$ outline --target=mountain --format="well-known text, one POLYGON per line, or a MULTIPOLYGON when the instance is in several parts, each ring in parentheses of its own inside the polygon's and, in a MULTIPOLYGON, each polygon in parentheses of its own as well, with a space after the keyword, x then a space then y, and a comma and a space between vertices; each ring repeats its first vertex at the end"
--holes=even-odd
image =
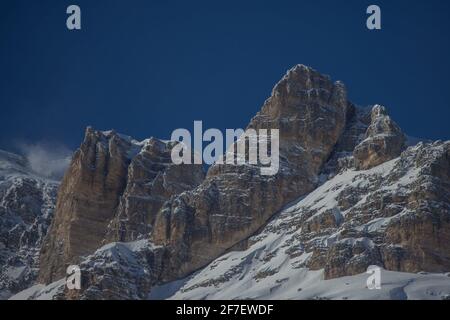
POLYGON ((353 169, 343 171, 324 183, 311 193, 284 209, 259 233, 250 239, 248 249, 238 252, 231 252, 217 259, 196 274, 178 283, 167 284, 155 290, 153 297, 167 295, 172 284, 172 299, 233 299, 278 298, 287 299, 320 297, 325 298, 433 298, 450 297, 450 274, 445 274, 450 268, 450 249, 448 245, 450 225, 449 202, 450 142, 436 142, 431 144, 419 144, 406 150, 399 157, 367 170, 360 171, 353 169), (365 286, 368 275, 364 273, 370 265, 382 266, 382 290, 367 290, 365 286))
POLYGON ((0 150, 0 298, 4 299, 30 286, 35 282, 39 269, 39 252, 53 215, 59 182, 41 177, 31 170, 27 160, 21 156, 0 150))
POLYGON ((103 244, 113 241, 128 241, 148 237, 152 229, 156 214, 165 201, 175 194, 180 193, 199 184, 204 178, 203 168, 199 165, 186 166, 172 164, 170 154, 174 143, 152 138, 139 142, 113 131, 103 132, 87 128, 83 144, 75 153, 71 164, 62 182, 57 201, 55 217, 50 228, 49 234, 42 247, 41 258, 40 281, 47 282, 59 279, 64 276, 68 265, 79 263, 81 257, 92 253, 103 244))
POLYGON ((447 298, 450 293, 450 253, 448 245, 450 238, 450 141, 420 142, 413 146, 382 105, 361 109, 348 100, 345 85, 306 66, 297 64, 276 84, 271 95, 248 125, 247 129, 279 129, 279 172, 272 176, 262 175, 258 165, 213 164, 204 175, 201 165, 173 165, 169 154, 176 143, 153 138, 139 142, 113 131, 103 132, 88 128, 84 139, 61 183, 54 218, 41 248, 39 278, 37 284, 13 297, 21 299, 48 299, 252 298, 447 298), (70 264, 79 264, 82 276, 82 290, 65 289, 65 269, 70 264), (365 289, 366 271, 372 264, 382 267, 383 291, 365 289))

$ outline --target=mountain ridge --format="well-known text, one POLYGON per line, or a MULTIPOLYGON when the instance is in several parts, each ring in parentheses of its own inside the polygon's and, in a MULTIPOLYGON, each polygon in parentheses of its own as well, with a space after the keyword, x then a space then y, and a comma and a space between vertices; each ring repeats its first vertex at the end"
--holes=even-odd
POLYGON ((39 268, 39 255, 40 247, 53 215, 54 206, 59 182, 37 175, 29 166, 25 157, 8 152, 0 150, 0 272, 0 298, 7 298, 13 294, 30 286, 35 282, 39 268))
MULTIPOLYGON (((28 298, 43 297, 42 293, 51 290, 57 299, 146 299, 153 290, 186 279, 187 288, 200 288, 199 295, 184 294, 182 287, 173 297, 213 297, 231 281, 234 292, 228 292, 230 298, 243 298, 244 292, 233 279, 242 277, 249 288, 261 287, 264 293, 253 298, 270 297, 270 292, 286 287, 295 272, 315 272, 326 280, 351 276, 360 278, 369 265, 377 264, 388 270, 411 273, 422 271, 445 273, 450 267, 450 254, 445 245, 450 236, 449 213, 450 142, 421 143, 407 148, 408 139, 382 106, 376 105, 369 109, 357 107, 347 99, 347 91, 344 84, 303 65, 297 65, 288 71, 276 85, 258 113, 251 120, 247 128, 258 129, 280 129, 280 170, 276 176, 261 176, 256 167, 214 164, 205 175, 200 166, 184 165, 175 167, 170 160, 170 151, 175 143, 154 138, 139 142, 113 131, 97 131, 88 127, 83 143, 75 154, 60 188, 55 215, 41 250, 39 282, 50 286, 39 285, 29 290, 28 298), (83 288, 78 291, 64 289, 65 266, 74 263, 81 265, 83 288), (287 272, 291 277, 275 278, 283 267, 268 264, 272 259, 296 266, 287 272), (276 247, 281 241, 286 246, 271 253, 253 247, 264 241, 264 235, 273 240, 265 246, 276 247), (225 261, 230 255, 245 262, 229 265, 225 261), (368 224, 387 227, 373 231, 368 224), (412 179, 415 183, 403 185, 405 179, 412 179), (288 234, 285 238, 278 238, 277 232, 288 234), (262 269, 255 273, 249 272, 252 267, 262 269), (206 286, 201 274, 209 276, 206 286), (314 203, 304 204, 308 199, 314 203)), ((401 275, 402 279, 418 277, 401 275)), ((296 298, 295 291, 288 298, 296 298)))

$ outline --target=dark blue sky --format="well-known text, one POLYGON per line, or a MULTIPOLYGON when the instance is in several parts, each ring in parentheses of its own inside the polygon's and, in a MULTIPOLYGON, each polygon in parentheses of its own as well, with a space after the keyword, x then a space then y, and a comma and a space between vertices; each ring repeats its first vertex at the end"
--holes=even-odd
POLYGON ((306 1, 227 1, 77 0, 43 0, 37 1, 1 0, 0 12, 0 148, 11 149, 17 141, 54 141, 74 148, 79 145, 86 125, 105 130, 112 128, 140 139, 152 136, 168 138, 174 128, 191 128, 194 120, 203 120, 205 127, 228 128, 244 127, 269 95, 273 86, 289 68, 298 63, 306 64, 346 84, 352 101, 362 105, 377 103, 386 105, 394 118, 408 134, 433 139, 450 139, 450 133, 450 1, 353 0, 337 1, 310 0, 306 1), (382 9, 382 31, 368 31, 365 26, 367 5, 375 3, 382 9), (66 7, 77 3, 82 9, 82 31, 66 30, 66 7))

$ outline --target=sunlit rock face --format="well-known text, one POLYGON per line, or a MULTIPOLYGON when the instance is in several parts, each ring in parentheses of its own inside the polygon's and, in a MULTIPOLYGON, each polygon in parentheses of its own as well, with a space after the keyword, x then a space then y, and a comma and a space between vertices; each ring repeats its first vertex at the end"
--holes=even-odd
POLYGON ((170 154, 171 144, 154 138, 139 142, 113 131, 103 132, 88 128, 83 142, 75 154, 59 190, 55 216, 48 236, 41 251, 40 281, 46 283, 63 277, 68 265, 78 263, 81 257, 92 253, 106 242, 117 241, 128 241, 148 236, 154 218, 162 203, 173 195, 198 185, 203 179, 203 169, 199 166, 176 166, 171 163, 170 154))
POLYGON ((108 223, 114 216, 115 210, 119 202, 120 196, 126 185, 127 167, 129 163, 128 154, 132 147, 131 143, 112 132, 106 134, 87 128, 85 138, 79 149, 75 153, 69 168, 64 177, 58 195, 55 216, 48 235, 41 251, 41 258, 40 281, 47 283, 65 276, 66 267, 72 263, 77 263, 79 257, 93 251, 99 247, 105 235, 108 223))
POLYGON ((248 127, 256 129, 280 129, 280 167, 277 175, 263 177, 256 166, 213 165, 204 183, 201 168, 197 165, 173 166, 170 160, 171 144, 155 139, 149 139, 142 144, 114 132, 102 132, 88 129, 84 140, 63 180, 57 203, 56 215, 46 242, 42 249, 40 280, 47 283, 62 276, 68 264, 78 262, 81 256, 92 253, 102 244, 112 241, 130 241, 147 238, 166 248, 166 279, 186 274, 198 268, 255 232, 278 210, 295 198, 312 190, 317 184, 319 170, 332 151, 345 126, 348 103, 344 86, 339 82, 333 83, 329 78, 306 66, 298 65, 289 71, 277 85, 259 113, 251 121, 248 127))
POLYGON ((354 150, 353 155, 355 159, 356 167, 363 170, 371 168, 389 160, 393 159, 399 156, 406 146, 406 138, 399 127, 389 116, 385 107, 379 105, 375 105, 372 110, 371 115, 371 122, 366 132, 365 138, 354 150))
POLYGON ((432 143, 420 143, 407 149, 397 158, 367 170, 345 169, 338 173, 307 195, 285 208, 264 227, 248 240, 247 246, 224 254, 196 273, 179 282, 173 282, 153 290, 151 296, 156 298, 191 299, 400 299, 447 299, 450 295, 450 253, 448 245, 450 225, 450 141, 444 142, 439 141, 432 143), (371 264, 381 267, 381 290, 370 290, 366 288, 367 275, 366 270, 371 264), (167 288, 177 287, 167 295, 167 288))
POLYGON ((290 70, 273 89, 272 94, 265 102, 260 112, 250 121, 248 128, 257 129, 279 129, 280 143, 280 168, 275 176, 263 176, 257 167, 249 166, 214 165, 209 169, 206 180, 198 187, 168 201, 163 207, 157 217, 152 238, 155 244, 166 246, 168 253, 164 279, 171 279, 183 276, 199 268, 241 241, 247 238, 264 225, 270 217, 288 203, 296 198, 309 192, 317 186, 319 171, 330 155, 346 125, 348 103, 344 85, 329 78, 306 66, 298 65, 290 70))
POLYGON ((201 165, 190 165, 186 164, 174 165, 171 160, 171 153, 174 142, 164 142, 158 139, 152 138, 145 141, 139 153, 132 159, 128 168, 127 185, 120 199, 116 215, 108 227, 108 233, 104 242, 119 241, 132 241, 148 238, 152 232, 157 213, 162 206, 171 196, 176 195, 197 186, 204 180, 205 174, 201 165))
MULTIPOLYGON (((443 273, 450 271, 450 254, 448 245, 450 238, 450 142, 419 143, 406 149, 406 137, 381 105, 363 109, 347 101, 345 86, 306 66, 298 65, 291 69, 275 86, 271 95, 248 125, 248 129, 279 129, 279 171, 274 175, 262 175, 258 165, 213 164, 205 175, 200 165, 173 165, 170 155, 175 143, 152 138, 139 142, 114 132, 102 132, 89 129, 66 174, 59 192, 55 217, 41 252, 40 280, 45 283, 60 280, 48 286, 33 289, 30 298, 39 298, 54 290, 54 299, 145 299, 156 294, 163 283, 175 288, 182 277, 185 284, 172 296, 178 298, 232 298, 311 297, 292 284, 310 279, 334 279, 350 275, 360 279, 371 264, 396 272, 390 274, 392 281, 401 271, 402 286, 409 281, 421 281, 415 273, 422 271, 443 273), (76 292, 68 290, 61 281, 68 263, 79 263, 83 276, 83 289, 76 292)), ((434 283, 431 275, 427 281, 434 283)))

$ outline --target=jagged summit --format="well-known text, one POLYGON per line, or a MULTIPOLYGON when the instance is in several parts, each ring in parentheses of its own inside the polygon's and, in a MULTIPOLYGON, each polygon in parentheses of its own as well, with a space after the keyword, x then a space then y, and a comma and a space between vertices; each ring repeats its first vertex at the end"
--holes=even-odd
POLYGON ((371 112, 371 122, 365 134, 365 138, 359 145, 355 147, 353 154, 357 168, 362 169, 368 169, 399 156, 401 152, 406 148, 406 137, 403 133, 400 128, 390 117, 387 113, 387 109, 383 106, 375 105, 371 112))
POLYGON ((309 66, 302 64, 298 64, 287 70, 287 71, 285 75, 282 79, 281 81, 285 80, 287 78, 291 78, 299 75, 302 74, 307 75, 305 74, 316 75, 327 78, 328 80, 332 80, 330 76, 325 74, 322 74, 315 69, 309 66))
POLYGON ((200 183, 203 178, 203 169, 198 165, 186 170, 184 165, 178 166, 172 164, 170 154, 172 144, 153 138, 138 142, 131 138, 112 131, 97 131, 90 127, 86 131, 85 139, 74 155, 72 162, 63 180, 59 193, 55 218, 52 223, 51 230, 42 249, 40 279, 44 282, 50 282, 64 275, 66 264, 79 262, 80 257, 92 253, 106 241, 130 241, 142 237, 150 232, 157 211, 168 198, 200 183))
POLYGON ((78 263, 89 276, 82 291, 69 292, 58 282, 31 290, 33 298, 58 287, 58 298, 120 298, 147 298, 148 294, 166 283, 186 277, 186 284, 174 297, 268 297, 279 288, 289 288, 289 298, 301 295, 286 284, 297 279, 293 274, 310 272, 331 279, 363 273, 370 264, 378 264, 388 270, 410 272, 424 271, 439 272, 450 271, 450 255, 446 245, 450 231, 449 189, 450 165, 450 142, 422 143, 406 149, 406 137, 384 107, 376 105, 368 109, 358 107, 348 100, 344 84, 303 65, 296 65, 278 82, 260 110, 249 122, 248 129, 280 129, 280 169, 275 176, 262 176, 255 167, 217 164, 210 167, 206 177, 200 165, 173 165, 170 158, 172 144, 156 139, 148 139, 140 142, 112 131, 103 132, 89 129, 66 174, 59 191, 55 217, 41 252, 40 282, 46 284, 63 278, 66 264, 78 263), (197 277, 190 274, 201 269, 197 277), (245 291, 239 281, 245 281, 245 291))
POLYGON ((313 99, 321 95, 325 97, 329 94, 335 91, 339 94, 343 95, 345 100, 346 94, 345 87, 341 81, 337 81, 333 83, 328 75, 323 75, 314 69, 304 65, 299 64, 290 69, 274 87, 272 93, 272 97, 283 96, 281 97, 303 95, 313 99))

